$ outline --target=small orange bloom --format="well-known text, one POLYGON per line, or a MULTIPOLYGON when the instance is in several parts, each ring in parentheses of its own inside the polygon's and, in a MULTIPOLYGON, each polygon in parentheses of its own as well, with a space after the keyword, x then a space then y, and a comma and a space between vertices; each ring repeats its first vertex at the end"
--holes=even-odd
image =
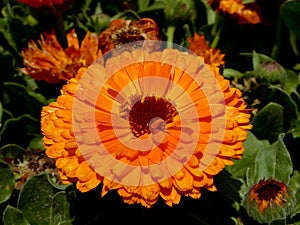
POLYGON ((101 33, 99 37, 99 49, 101 49, 103 54, 111 50, 121 46, 123 44, 145 40, 160 40, 159 32, 158 27, 154 20, 147 18, 143 18, 137 21, 127 20, 121 18, 111 22, 108 28, 101 33))
POLYGON ((28 44, 28 48, 22 51, 23 61, 25 68, 20 69, 24 73, 30 75, 37 80, 43 80, 49 83, 61 83, 75 76, 80 68, 89 66, 97 57, 101 55, 101 51, 98 51, 98 36, 94 33, 87 33, 80 47, 77 35, 73 29, 67 35, 68 48, 64 49, 62 47, 54 34, 45 33, 38 42, 38 44, 31 40, 28 44))
POLYGON ((217 13, 221 13, 225 15, 230 15, 233 19, 237 19, 239 24, 243 24, 245 23, 252 24, 256 24, 262 22, 262 20, 259 11, 259 7, 255 4, 250 4, 252 3, 247 4, 243 4, 243 0, 211 0, 207 3, 211 5, 213 9, 217 11, 217 13))
POLYGON ((200 199, 202 187, 215 192, 216 188, 213 179, 225 166, 234 164, 232 159, 241 159, 244 150, 242 142, 246 140, 247 130, 251 128, 249 121, 250 115, 240 91, 229 86, 229 82, 216 71, 210 70, 199 57, 172 49, 167 49, 150 53, 142 49, 126 51, 103 62, 99 60, 88 67, 80 69, 77 76, 69 80, 62 90, 62 94, 53 102, 43 108, 41 122, 44 137, 43 140, 48 157, 56 159, 56 166, 64 182, 75 182, 78 189, 83 192, 91 190, 102 182, 102 196, 111 190, 116 190, 127 204, 139 203, 146 207, 151 207, 161 197, 169 207, 179 203, 182 195, 200 199))
POLYGON ((189 45, 190 43, 189 50, 193 52, 197 55, 201 57, 203 57, 205 63, 212 66, 217 68, 224 64, 225 62, 224 60, 225 54, 221 54, 221 51, 218 49, 211 48, 206 40, 204 35, 200 35, 196 33, 194 33, 194 37, 193 38, 189 37, 188 39, 189 45))

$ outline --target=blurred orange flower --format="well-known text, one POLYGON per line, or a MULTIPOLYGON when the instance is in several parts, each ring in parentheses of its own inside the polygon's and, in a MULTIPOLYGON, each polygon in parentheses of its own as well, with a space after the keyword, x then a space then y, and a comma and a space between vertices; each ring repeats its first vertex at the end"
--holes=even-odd
POLYGON ((23 63, 25 67, 20 70, 24 73, 30 75, 37 80, 43 80, 49 83, 61 83, 75 76, 80 68, 89 66, 97 57, 101 55, 101 51, 98 51, 98 38, 96 34, 88 32, 80 45, 75 30, 71 30, 67 35, 67 39, 68 47, 64 50, 54 34, 45 33, 36 44, 32 39, 28 44, 28 48, 22 51, 23 63))
POLYGON ((262 20, 261 16, 259 12, 259 6, 255 3, 253 3, 243 4, 243 0, 209 0, 208 2, 217 13, 221 13, 225 15, 230 15, 232 19, 237 19, 238 23, 241 24, 256 24, 262 22, 262 20))
POLYGON ((127 20, 121 18, 111 22, 108 28, 101 33, 99 37, 99 47, 103 54, 107 52, 112 49, 119 47, 123 44, 140 41, 147 40, 160 40, 159 32, 158 27, 154 20, 147 18, 143 18, 137 21, 127 20))
POLYGON ((244 150, 243 143, 246 139, 248 129, 252 127, 249 123, 250 116, 240 91, 229 86, 229 81, 224 79, 217 71, 212 71, 197 57, 172 49, 165 50, 151 53, 141 50, 125 51, 119 55, 108 59, 105 64, 95 62, 89 67, 80 69, 77 76, 68 81, 57 100, 42 108, 41 122, 47 156, 56 159, 56 166, 64 183, 76 183, 76 187, 83 192, 89 191, 102 182, 102 196, 111 190, 116 190, 127 204, 139 203, 146 207, 151 207, 161 197, 168 206, 180 203, 181 194, 200 199, 202 187, 212 191, 216 190, 213 179, 225 166, 234 164, 232 159, 241 159, 244 150))
POLYGON ((75 0, 19 0, 19 2, 23 3, 31 7, 35 8, 44 12, 53 13, 56 11, 58 11, 62 12, 66 10, 71 6, 74 1, 75 0))

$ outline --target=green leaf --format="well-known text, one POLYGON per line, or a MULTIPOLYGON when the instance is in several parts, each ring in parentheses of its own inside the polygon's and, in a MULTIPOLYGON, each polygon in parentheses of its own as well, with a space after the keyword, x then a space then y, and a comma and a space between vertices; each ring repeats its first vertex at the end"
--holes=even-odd
POLYGON ((11 6, 14 4, 10 1, 9 3, 5 4, 1 11, 3 18, 0 18, 0 31, 3 35, 10 46, 15 50, 17 54, 21 55, 20 52, 24 40, 27 40, 29 36, 33 34, 34 30, 35 32, 34 27, 30 27, 36 25, 38 21, 28 14, 28 11, 26 11, 26 7, 20 7, 11 6))
POLYGON ((281 7, 280 12, 283 19, 288 28, 292 31, 299 37, 300 37, 300 26, 299 22, 300 18, 300 1, 298 0, 287 0, 289 1, 285 1, 284 3, 281 7))
POLYGON ((74 187, 73 186, 72 184, 58 184, 58 181, 56 177, 52 177, 48 176, 48 181, 52 186, 53 187, 58 191, 65 191, 70 190, 74 187))
POLYGON ((291 125, 292 127, 297 120, 299 116, 298 108, 297 104, 290 94, 288 94, 285 90, 280 87, 275 85, 271 85, 268 89, 272 93, 272 100, 277 103, 283 106, 284 108, 285 114, 284 118, 287 123, 287 126, 289 129, 291 125))
POLYGON ((215 178, 215 183, 219 192, 223 194, 221 195, 226 198, 230 203, 239 202, 241 201, 241 199, 239 195, 239 191, 243 183, 239 180, 234 178, 233 177, 228 171, 224 170, 218 174, 215 178))
POLYGON ((5 65, 5 67, 2 67, 1 71, 2 75, 3 76, 1 76, 3 80, 7 80, 11 79, 11 74, 13 74, 14 73, 16 68, 15 66, 15 62, 16 60, 11 53, 2 46, 0 44, 0 61, 2 65, 5 65))
POLYGON ((223 71, 223 76, 226 78, 230 79, 237 78, 239 79, 245 76, 245 74, 240 72, 237 70, 229 68, 225 68, 223 71))
POLYGON ((11 197, 14 187, 14 176, 11 168, 9 164, 2 161, 0 161, 0 172, 1 170, 0 179, 0 203, 2 203, 6 201, 11 197))
POLYGON ((295 138, 300 138, 300 118, 297 122, 297 123, 293 129, 291 131, 294 139, 295 138))
POLYGON ((271 62, 275 61, 274 59, 268 56, 263 54, 257 53, 254 51, 251 53, 240 53, 240 55, 252 57, 253 69, 254 71, 257 67, 257 66, 261 64, 262 63, 267 62, 271 62))
POLYGON ((286 220, 276 220, 274 221, 273 221, 269 224, 272 225, 286 225, 287 224, 286 220))
POLYGON ((33 225, 65 224, 71 224, 69 223, 72 219, 70 213, 70 205, 66 196, 66 192, 62 191, 57 192, 57 191, 49 182, 49 175, 45 173, 31 177, 27 180, 24 185, 20 192, 18 203, 18 207, 23 213, 26 219, 33 225))
POLYGON ((245 142, 244 143, 244 147, 245 151, 244 151, 242 159, 234 162, 234 165, 226 167, 226 168, 232 175, 232 177, 237 179, 241 181, 242 183, 241 188, 240 186, 239 194, 243 200, 245 195, 248 191, 250 187, 254 184, 255 160, 258 153, 260 151, 268 146, 270 146, 270 144, 268 140, 261 140, 257 139, 254 134, 249 131, 248 132, 248 136, 245 142))
POLYGON ((298 70, 299 72, 300 68, 300 63, 297 63, 293 68, 294 70, 298 70))
POLYGON ((297 87, 300 83, 300 74, 296 74, 294 71, 290 70, 286 70, 287 74, 287 79, 284 85, 285 90, 290 94, 293 93, 291 92, 297 93, 297 87))
POLYGON ((177 23, 184 22, 182 23, 194 22, 197 16, 197 12, 195 8, 195 5, 193 0, 183 0, 185 1, 179 0, 158 0, 152 5, 159 3, 158 7, 162 7, 164 11, 164 15, 169 28, 171 25, 172 27, 177 25, 177 23))
POLYGON ((0 129, 2 125, 3 109, 2 104, 0 101, 0 129))
POLYGON ((139 11, 143 11, 143 10, 147 9, 148 5, 149 7, 150 0, 138 0, 138 7, 139 11))
POLYGON ((23 213, 18 209, 9 205, 8 205, 4 211, 3 214, 3 219, 4 225, 30 225, 30 224, 24 217, 23 213))
POLYGON ((242 220, 241 222, 240 218, 237 218, 231 217, 231 219, 234 223, 236 225, 243 225, 242 220))
POLYGON ((254 163, 257 153, 262 149, 269 145, 270 145, 268 141, 262 141, 258 139, 257 138, 253 133, 249 132, 246 140, 244 143, 244 148, 245 150, 241 159, 234 162, 234 165, 228 167, 228 169, 234 178, 240 178, 244 180, 246 180, 246 175, 248 172, 248 176, 253 177, 254 169, 254 163))
POLYGON ((254 180, 253 178, 254 183, 258 183, 262 179, 274 178, 283 182, 289 184, 291 175, 293 171, 293 166, 290 155, 283 141, 284 134, 280 134, 277 141, 271 145, 261 149, 256 156, 255 163, 254 180))
POLYGON ((254 50, 253 53, 253 59, 252 57, 253 70, 255 70, 261 63, 261 61, 259 56, 254 50))
POLYGON ((48 182, 47 175, 43 174, 39 174, 41 175, 34 176, 28 179, 25 183, 20 193, 18 201, 18 207, 23 213, 26 219, 33 225, 46 225, 50 224, 50 217, 49 217, 51 206, 51 201, 53 194, 54 196, 54 191, 52 187, 48 182))
POLYGON ((3 219, 4 225, 30 225, 30 224, 24 217, 23 213, 18 209, 9 205, 8 205, 5 210, 3 214, 3 219))
POLYGON ((215 23, 216 19, 216 15, 217 15, 215 11, 214 11, 210 5, 209 6, 206 0, 201 0, 201 1, 205 7, 206 11, 207 19, 207 25, 213 25, 215 23))
POLYGON ((70 203, 67 198, 65 191, 61 191, 57 193, 53 196, 53 197, 50 214, 51 221, 50 224, 55 224, 72 225, 72 221, 70 211, 70 203))
POLYGON ((47 100, 44 96, 29 89, 24 85, 14 82, 5 82, 4 85, 6 91, 9 95, 11 99, 11 101, 18 101, 23 108, 29 110, 27 111, 32 111, 36 112, 36 110, 40 110, 41 107, 47 104, 47 100))
POLYGON ((37 86, 36 82, 32 76, 28 75, 24 75, 24 77, 23 77, 27 85, 27 89, 33 91, 37 90, 38 88, 38 84, 37 86))
POLYGON ((286 224, 299 225, 300 225, 300 214, 297 214, 297 215, 288 220, 286 224))
POLYGON ((18 48, 13 36, 9 31, 9 28, 7 20, 3 18, 0 18, 0 31, 6 39, 10 46, 17 52, 18 52, 18 48))
POLYGON ((7 140, 9 143, 18 141, 25 141, 25 137, 29 134, 28 131, 30 126, 34 126, 34 125, 38 126, 40 123, 39 121, 28 114, 24 114, 20 116, 21 117, 7 119, 4 124, 0 130, 0 140, 3 141, 5 140, 7 144, 7 140), (18 139, 19 136, 22 136, 22 139, 18 139), (14 136, 10 135, 14 133, 14 136))
POLYGON ((36 91, 31 91, 29 90, 27 91, 28 95, 32 97, 40 103, 44 105, 47 105, 47 100, 42 94, 34 92, 36 91))
POLYGON ((290 186, 295 196, 296 200, 296 201, 293 213, 292 212, 291 217, 293 217, 297 214, 300 213, 300 175, 299 171, 296 171, 296 169, 293 173, 292 177, 291 175, 290 186))
POLYGON ((39 149, 44 150, 45 148, 43 144, 43 140, 41 139, 44 138, 40 135, 36 136, 38 137, 35 137, 32 139, 31 140, 28 147, 32 149, 39 149))
POLYGON ((254 3, 257 1, 253 0, 243 0, 242 2, 243 4, 254 3))
POLYGON ((17 159, 17 158, 22 159, 24 154, 25 154, 25 149, 20 146, 16 144, 8 144, 1 147, 0 148, 0 158, 4 158, 17 159))
POLYGON ((111 21, 121 18, 133 18, 137 20, 140 19, 140 16, 138 15, 139 11, 138 13, 133 10, 126 10, 121 12, 120 12, 116 14, 112 17, 111 16, 111 21))
POLYGON ((12 6, 12 13, 14 17, 22 21, 23 25, 30 25, 28 26, 33 27, 37 25, 38 24, 38 20, 31 15, 30 12, 28 12, 24 6, 20 5, 16 5, 12 6))
POLYGON ((143 9, 138 9, 140 10, 136 13, 143 13, 152 11, 156 10, 160 10, 164 8, 165 7, 165 3, 162 1, 157 1, 155 2, 151 5, 143 9))
POLYGON ((256 114, 251 123, 252 123, 253 126, 252 131, 255 135, 261 139, 266 139, 270 140, 277 139, 278 135, 284 131, 284 109, 282 105, 272 102, 268 104, 256 114))
POLYGON ((294 53, 298 56, 299 56, 298 46, 297 41, 297 36, 293 33, 295 32, 290 31, 289 38, 289 42, 290 40, 291 47, 294 53))

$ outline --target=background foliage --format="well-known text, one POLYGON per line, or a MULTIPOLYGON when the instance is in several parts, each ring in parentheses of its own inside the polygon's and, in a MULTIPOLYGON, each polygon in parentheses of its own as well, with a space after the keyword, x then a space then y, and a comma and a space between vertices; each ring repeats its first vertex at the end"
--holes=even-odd
MULTIPOLYGON (((71 185, 65 186, 58 183, 54 162, 45 156, 40 127, 40 112, 42 107, 55 100, 59 93, 61 86, 34 80, 30 77, 21 73, 19 69, 23 66, 21 52, 30 39, 37 40, 42 32, 49 31, 57 26, 53 15, 39 13, 39 11, 14 0, 2 0, 0 4, 1 11, 0 20, 0 169, 0 224, 9 225, 48 225, 124 223, 145 224, 176 223, 180 220, 188 224, 238 224, 253 225, 261 223, 248 215, 244 207, 244 199, 249 188, 261 179, 273 177, 285 183, 291 187, 295 201, 293 209, 284 220, 269 221, 273 224, 300 224, 300 114, 300 80, 299 76, 300 66, 299 48, 300 28, 300 0, 256 0, 267 23, 253 25, 247 24, 240 24, 228 17, 217 14, 204 0, 139 0, 117 1, 78 0, 63 14, 65 30, 75 28, 81 41, 87 31, 100 33, 107 27, 110 21, 122 17, 134 20, 145 17, 153 18, 159 26, 162 39, 188 47, 187 37, 192 37, 195 32, 204 34, 211 46, 220 49, 225 55, 225 65, 222 71, 223 75, 231 81, 231 85, 242 90, 245 100, 253 110, 251 121, 253 127, 245 144, 245 153, 242 159, 216 176, 216 184, 219 191, 213 193, 205 190, 199 200, 183 197, 179 205, 170 208, 160 201, 150 209, 137 205, 125 205, 118 195, 112 192, 100 198, 100 191, 96 189, 88 193, 80 193, 71 185), (285 77, 284 82, 274 75, 262 70, 260 66, 267 62, 278 62, 285 77)), ((244 0, 243 3, 254 3, 254 0, 244 0)))

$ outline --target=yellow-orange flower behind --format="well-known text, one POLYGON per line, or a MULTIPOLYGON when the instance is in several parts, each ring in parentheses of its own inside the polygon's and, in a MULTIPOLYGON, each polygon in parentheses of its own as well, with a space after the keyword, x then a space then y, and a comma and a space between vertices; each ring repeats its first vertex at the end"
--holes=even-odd
MULTIPOLYGON (((78 189, 84 192, 92 189, 102 182, 102 196, 111 190, 116 190, 126 203, 139 203, 149 208, 161 197, 169 206, 180 203, 181 194, 199 199, 202 187, 215 192, 213 177, 227 165, 233 165, 232 159, 241 159, 244 150, 243 143, 251 126, 249 122, 249 113, 239 90, 229 87, 229 81, 224 79, 216 70, 212 70, 200 58, 186 52, 181 52, 175 48, 148 52, 143 48, 128 51, 109 58, 100 58, 88 68, 83 68, 63 87, 61 96, 55 101, 42 109, 42 128, 47 156, 56 159, 56 165, 63 181, 68 182, 75 182, 78 189)), ((147 42, 144 46, 149 46, 147 42)))
POLYGON ((233 19, 236 19, 239 24, 257 24, 262 22, 263 20, 261 15, 259 6, 255 2, 253 3, 249 3, 245 4, 244 5, 243 0, 209 0, 208 3, 216 12, 221 14, 228 15, 233 19))
POLYGON ((75 31, 73 28, 67 35, 68 47, 64 50, 54 34, 45 33, 37 43, 31 40, 28 44, 28 48, 22 51, 23 61, 25 67, 20 70, 24 73, 30 75, 37 80, 43 80, 49 83, 62 83, 75 76, 79 68, 89 66, 97 57, 101 56, 101 51, 98 50, 98 38, 96 34, 88 32, 80 45, 75 31))

